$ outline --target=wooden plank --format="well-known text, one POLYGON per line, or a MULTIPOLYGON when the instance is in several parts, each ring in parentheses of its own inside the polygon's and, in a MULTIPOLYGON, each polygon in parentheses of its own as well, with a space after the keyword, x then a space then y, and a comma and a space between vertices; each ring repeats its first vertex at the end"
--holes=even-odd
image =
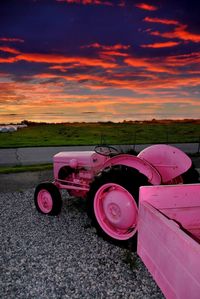
POLYGON ((159 209, 161 212, 169 218, 176 221, 182 226, 186 229, 198 228, 199 227, 200 229, 200 205, 199 207, 181 208, 174 208, 168 209, 170 208, 164 209, 159 209))
POLYGON ((147 203, 148 202, 158 209, 169 208, 177 208, 181 207, 182 208, 199 207, 200 205, 200 184, 186 184, 188 185, 184 185, 152 186, 146 186, 140 187, 140 201, 141 203, 144 199, 147 203))
POLYGON ((182 231, 177 223, 168 219, 163 215, 161 214, 149 204, 145 202, 140 203, 138 230, 138 253, 141 258, 147 267, 166 297, 166 298, 199 299, 200 289, 200 245, 182 231))

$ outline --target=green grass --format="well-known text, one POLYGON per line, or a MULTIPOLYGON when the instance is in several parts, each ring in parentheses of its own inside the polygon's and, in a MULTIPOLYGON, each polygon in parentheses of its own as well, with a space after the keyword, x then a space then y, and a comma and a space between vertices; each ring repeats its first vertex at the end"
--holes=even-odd
POLYGON ((40 171, 49 170, 53 169, 53 168, 52 164, 39 164, 37 165, 33 165, 19 166, 5 167, 1 167, 0 170, 0 174, 17 173, 21 172, 34 171, 40 171))
POLYGON ((159 143, 199 142, 200 138, 200 122, 192 122, 183 122, 157 123, 148 122, 140 124, 140 123, 81 123, 65 124, 33 124, 24 129, 20 129, 16 132, 4 133, 0 133, 0 148, 41 146, 84 145, 93 145, 101 143, 101 142, 111 144, 126 144, 159 143))

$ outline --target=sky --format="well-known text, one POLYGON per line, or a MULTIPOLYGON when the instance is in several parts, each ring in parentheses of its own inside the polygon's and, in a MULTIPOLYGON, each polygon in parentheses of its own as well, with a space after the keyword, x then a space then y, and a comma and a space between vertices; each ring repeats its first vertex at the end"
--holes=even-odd
POLYGON ((200 0, 163 0, 157 1, 107 0, 3 0, 0 3, 0 123, 19 122, 23 120, 53 122, 81 122, 137 120, 200 118, 200 0))

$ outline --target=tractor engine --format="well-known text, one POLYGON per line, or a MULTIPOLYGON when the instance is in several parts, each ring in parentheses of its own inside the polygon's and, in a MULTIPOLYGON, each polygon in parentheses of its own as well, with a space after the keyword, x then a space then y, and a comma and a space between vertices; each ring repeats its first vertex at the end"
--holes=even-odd
POLYGON ((53 157, 54 165, 54 174, 55 182, 59 187, 65 186, 71 196, 85 197, 89 189, 89 184, 93 179, 96 173, 100 170, 107 159, 106 157, 98 154, 92 151, 80 152, 61 152, 57 154, 53 157))

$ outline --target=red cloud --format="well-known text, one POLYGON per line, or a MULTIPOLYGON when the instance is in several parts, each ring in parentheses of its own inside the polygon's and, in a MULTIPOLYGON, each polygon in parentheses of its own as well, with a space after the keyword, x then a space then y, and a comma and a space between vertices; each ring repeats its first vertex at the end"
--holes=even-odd
POLYGON ((62 65, 53 65, 55 66, 50 66, 49 69, 58 70, 62 72, 67 72, 67 67, 66 67, 62 65))
POLYGON ((108 56, 117 56, 126 57, 129 55, 127 53, 123 53, 118 51, 104 51, 100 52, 100 55, 104 55, 105 57, 108 56))
POLYGON ((96 58, 78 57, 67 56, 56 54, 51 54, 29 53, 23 53, 13 48, 7 47, 0 47, 0 51, 2 51, 13 54, 17 54, 16 56, 12 57, 4 58, 0 58, 0 63, 12 63, 23 60, 25 61, 32 62, 40 63, 55 64, 59 65, 62 64, 71 64, 74 66, 88 66, 95 67, 110 68, 114 68, 118 66, 114 63, 107 60, 101 59, 100 58, 94 59, 96 58))
POLYGON ((0 37, 0 41, 5 42, 19 42, 23 43, 25 41, 23 39, 17 38, 10 38, 2 37, 1 39, 0 37))
POLYGON ((132 46, 128 45, 117 44, 109 46, 105 45, 102 45, 98 43, 92 43, 94 44, 85 45, 87 46, 82 46, 82 48, 95 48, 104 50, 108 51, 107 50, 109 51, 110 50, 126 50, 130 48, 132 46))
POLYGON ((94 67, 99 66, 103 68, 115 68, 117 65, 113 63, 100 59, 89 58, 83 57, 71 57, 62 55, 52 54, 48 54, 28 53, 21 53, 20 55, 16 56, 16 60, 19 61, 19 60, 23 60, 31 62, 47 63, 52 64, 54 63, 59 64, 72 64, 76 66, 81 66, 79 65, 86 66, 90 66, 94 67))
POLYGON ((157 18, 145 17, 144 20, 145 21, 147 22, 158 23, 169 25, 177 25, 181 24, 179 22, 175 20, 163 19, 157 18))
POLYGON ((16 62, 16 57, 2 58, 0 56, 0 63, 12 63, 16 62))
POLYGON ((141 45, 141 47, 146 48, 163 48, 172 47, 176 46, 180 44, 180 42, 174 42, 170 41, 168 42, 163 42, 151 44, 145 44, 141 45))
POLYGON ((133 67, 139 68, 143 68, 151 72, 162 73, 169 73, 173 74, 177 72, 176 71, 169 68, 163 64, 160 63, 160 61, 156 61, 152 59, 143 58, 129 57, 124 60, 124 62, 133 67))
POLYGON ((144 21, 148 22, 165 24, 168 25, 173 25, 178 26, 172 31, 162 33, 158 31, 154 31, 149 33, 152 35, 167 38, 180 39, 180 40, 196 42, 196 43, 200 42, 200 34, 196 34, 192 33, 187 30, 188 26, 180 23, 178 21, 174 20, 164 19, 147 17, 143 19, 145 20, 144 21))
POLYGON ((186 25, 182 25, 182 24, 180 25, 172 31, 168 32, 162 33, 158 31, 150 32, 151 35, 167 38, 171 38, 178 39, 186 41, 191 41, 196 43, 200 42, 200 34, 196 34, 188 32, 187 29, 188 26, 186 25))
POLYGON ((112 61, 112 56, 117 56, 126 57, 129 55, 126 53, 121 52, 122 50, 126 50, 130 48, 132 46, 128 45, 117 44, 109 46, 100 44, 98 43, 92 43, 94 44, 85 45, 87 46, 82 46, 82 48, 93 48, 101 50, 99 53, 101 57, 105 57, 107 58, 109 57, 112 61))
POLYGON ((182 67, 190 65, 194 65, 194 64, 198 66, 198 65, 200 62, 200 52, 194 52, 189 54, 185 54, 174 56, 170 56, 166 58, 166 63, 169 65, 176 67, 182 67))
POLYGON ((156 6, 144 3, 139 3, 135 5, 136 7, 141 9, 150 11, 154 11, 158 10, 158 6, 157 8, 156 6))
POLYGON ((14 54, 18 54, 21 53, 17 50, 13 48, 2 46, 1 48, 0 46, 0 51, 2 51, 8 53, 14 54))

